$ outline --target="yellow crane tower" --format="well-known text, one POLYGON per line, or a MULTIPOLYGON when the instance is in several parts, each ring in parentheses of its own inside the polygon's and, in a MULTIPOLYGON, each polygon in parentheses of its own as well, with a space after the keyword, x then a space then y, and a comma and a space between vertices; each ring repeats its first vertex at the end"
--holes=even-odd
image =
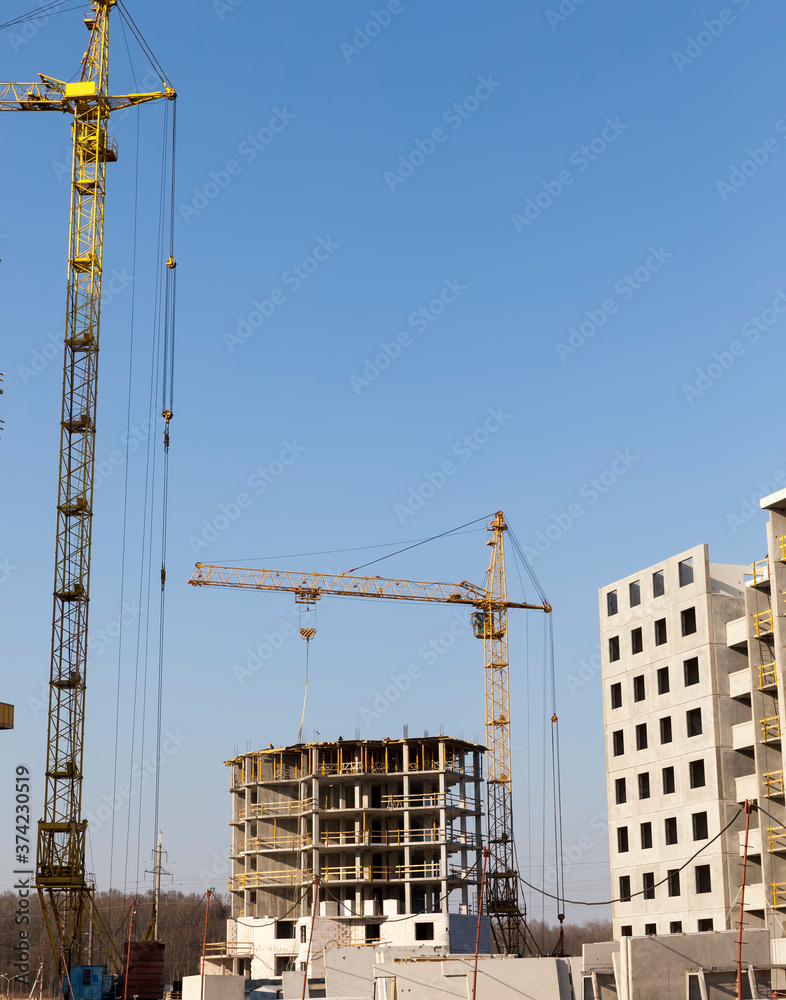
POLYGON ((487 866, 488 891, 487 908, 496 947, 503 954, 523 955, 527 949, 525 914, 521 908, 513 831, 507 621, 508 608, 530 609, 551 612, 552 608, 545 601, 540 605, 507 601, 504 536, 507 527, 503 511, 498 511, 489 526, 491 555, 484 588, 464 581, 458 584, 425 582, 345 575, 327 575, 197 564, 189 583, 195 586, 221 586, 293 593, 297 603, 311 604, 326 595, 351 596, 468 605, 477 610, 471 615, 474 635, 483 639, 485 656, 485 715, 487 758, 488 845, 490 856, 487 866))
POLYGON ((38 825, 36 880, 52 949, 67 969, 80 963, 85 913, 89 914, 111 963, 120 971, 120 958, 107 927, 93 904, 94 884, 85 867, 86 820, 82 818, 83 753, 95 438, 106 164, 117 160, 117 144, 108 134, 110 112, 177 95, 164 79, 162 91, 110 96, 108 16, 118 0, 94 0, 84 19, 90 36, 76 82, 64 82, 42 74, 38 83, 0 83, 0 111, 58 111, 72 116, 73 154, 59 474, 45 799, 43 818, 38 825))

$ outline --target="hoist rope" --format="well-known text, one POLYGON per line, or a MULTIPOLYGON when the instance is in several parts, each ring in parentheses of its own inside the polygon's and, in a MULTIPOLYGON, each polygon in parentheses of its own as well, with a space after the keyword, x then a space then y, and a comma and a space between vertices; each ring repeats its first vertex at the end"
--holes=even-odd
POLYGON ((394 556, 410 550, 437 539, 452 534, 479 522, 487 520, 495 515, 489 514, 471 521, 449 530, 414 543, 371 561, 344 572, 340 575, 350 575, 360 570, 394 556))
MULTIPOLYGON (((127 540, 128 528, 131 409, 132 405, 136 307, 136 285, 133 286, 131 299, 129 329, 128 381, 126 405, 126 439, 124 473, 120 579, 120 605, 118 635, 116 699, 115 710, 115 732, 113 762, 113 787, 117 787, 122 677, 122 661, 125 608, 127 540)), ((135 275, 137 270, 139 205, 140 119, 137 115, 135 154, 131 275, 135 275)), ((115 828, 116 810, 112 809, 110 844, 109 887, 110 893, 112 888, 115 841, 115 828)), ((130 53, 124 32, 124 38, 130 62, 130 53)), ((125 868, 127 871, 127 851, 125 868)))

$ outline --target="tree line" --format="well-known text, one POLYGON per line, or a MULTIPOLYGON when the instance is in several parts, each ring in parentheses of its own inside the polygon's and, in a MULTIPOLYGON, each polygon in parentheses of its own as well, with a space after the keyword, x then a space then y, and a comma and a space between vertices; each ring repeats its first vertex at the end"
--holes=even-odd
MULTIPOLYGON (((59 988, 57 964, 49 942, 37 893, 30 893, 29 923, 18 923, 19 899, 15 891, 0 892, 0 994, 26 998, 30 993, 39 965, 43 961, 43 996, 56 996, 59 988), (27 982, 12 979, 20 970, 13 965, 17 961, 20 930, 27 931, 30 973, 26 976, 27 982)), ((172 984, 188 975, 198 974, 205 929, 206 899, 198 894, 172 891, 161 894, 158 937, 165 945, 165 981, 172 984)), ((131 940, 142 941, 150 924, 153 908, 153 892, 136 895, 113 891, 96 893, 96 904, 120 950, 128 943, 133 900, 134 912, 131 940)), ((226 941, 226 920, 230 914, 229 899, 213 892, 210 901, 207 928, 207 942, 226 941)), ((93 935, 93 965, 108 964, 96 935, 93 935)), ((88 965, 88 919, 85 919, 82 962, 88 965)))

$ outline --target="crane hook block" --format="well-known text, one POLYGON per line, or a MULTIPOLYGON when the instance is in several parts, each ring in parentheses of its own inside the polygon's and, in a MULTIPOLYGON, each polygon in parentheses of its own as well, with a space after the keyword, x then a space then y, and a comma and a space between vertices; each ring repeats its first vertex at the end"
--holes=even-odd
POLYGON ((171 254, 166 263, 167 268, 172 269, 176 268, 177 264, 173 256, 171 254))
POLYGON ((173 417, 172 411, 165 409, 162 413, 162 417, 167 425, 173 417))

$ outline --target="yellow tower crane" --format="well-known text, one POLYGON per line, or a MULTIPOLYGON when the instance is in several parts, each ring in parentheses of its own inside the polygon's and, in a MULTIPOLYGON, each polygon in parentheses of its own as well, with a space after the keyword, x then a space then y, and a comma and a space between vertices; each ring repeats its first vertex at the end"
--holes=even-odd
POLYGON ((487 910, 496 947, 503 954, 524 955, 527 949, 525 914, 521 908, 513 832, 507 620, 508 609, 529 609, 551 612, 551 606, 545 602, 540 605, 507 601, 504 536, 507 526, 503 512, 499 510, 489 524, 491 555, 484 588, 464 581, 458 584, 425 582, 345 575, 326 575, 263 569, 237 568, 198 564, 189 582, 195 586, 221 586, 293 593, 297 603, 311 604, 325 596, 334 595, 467 605, 476 609, 472 616, 473 633, 484 641, 485 661, 485 715, 487 758, 488 845, 490 854, 487 870, 488 885, 487 910))
POLYGON ((94 884, 85 867, 86 820, 82 818, 83 752, 96 419, 97 373, 102 275, 105 176, 107 163, 117 161, 117 144, 107 133, 111 111, 177 96, 165 80, 163 91, 110 96, 108 16, 118 0, 94 0, 84 19, 90 35, 77 80, 67 83, 39 73, 39 83, 0 83, 0 111, 58 111, 72 116, 73 155, 61 428, 45 799, 44 814, 38 828, 36 879, 51 947, 66 969, 80 963, 85 914, 89 915, 112 964, 120 971, 120 956, 107 927, 93 905, 94 884))

